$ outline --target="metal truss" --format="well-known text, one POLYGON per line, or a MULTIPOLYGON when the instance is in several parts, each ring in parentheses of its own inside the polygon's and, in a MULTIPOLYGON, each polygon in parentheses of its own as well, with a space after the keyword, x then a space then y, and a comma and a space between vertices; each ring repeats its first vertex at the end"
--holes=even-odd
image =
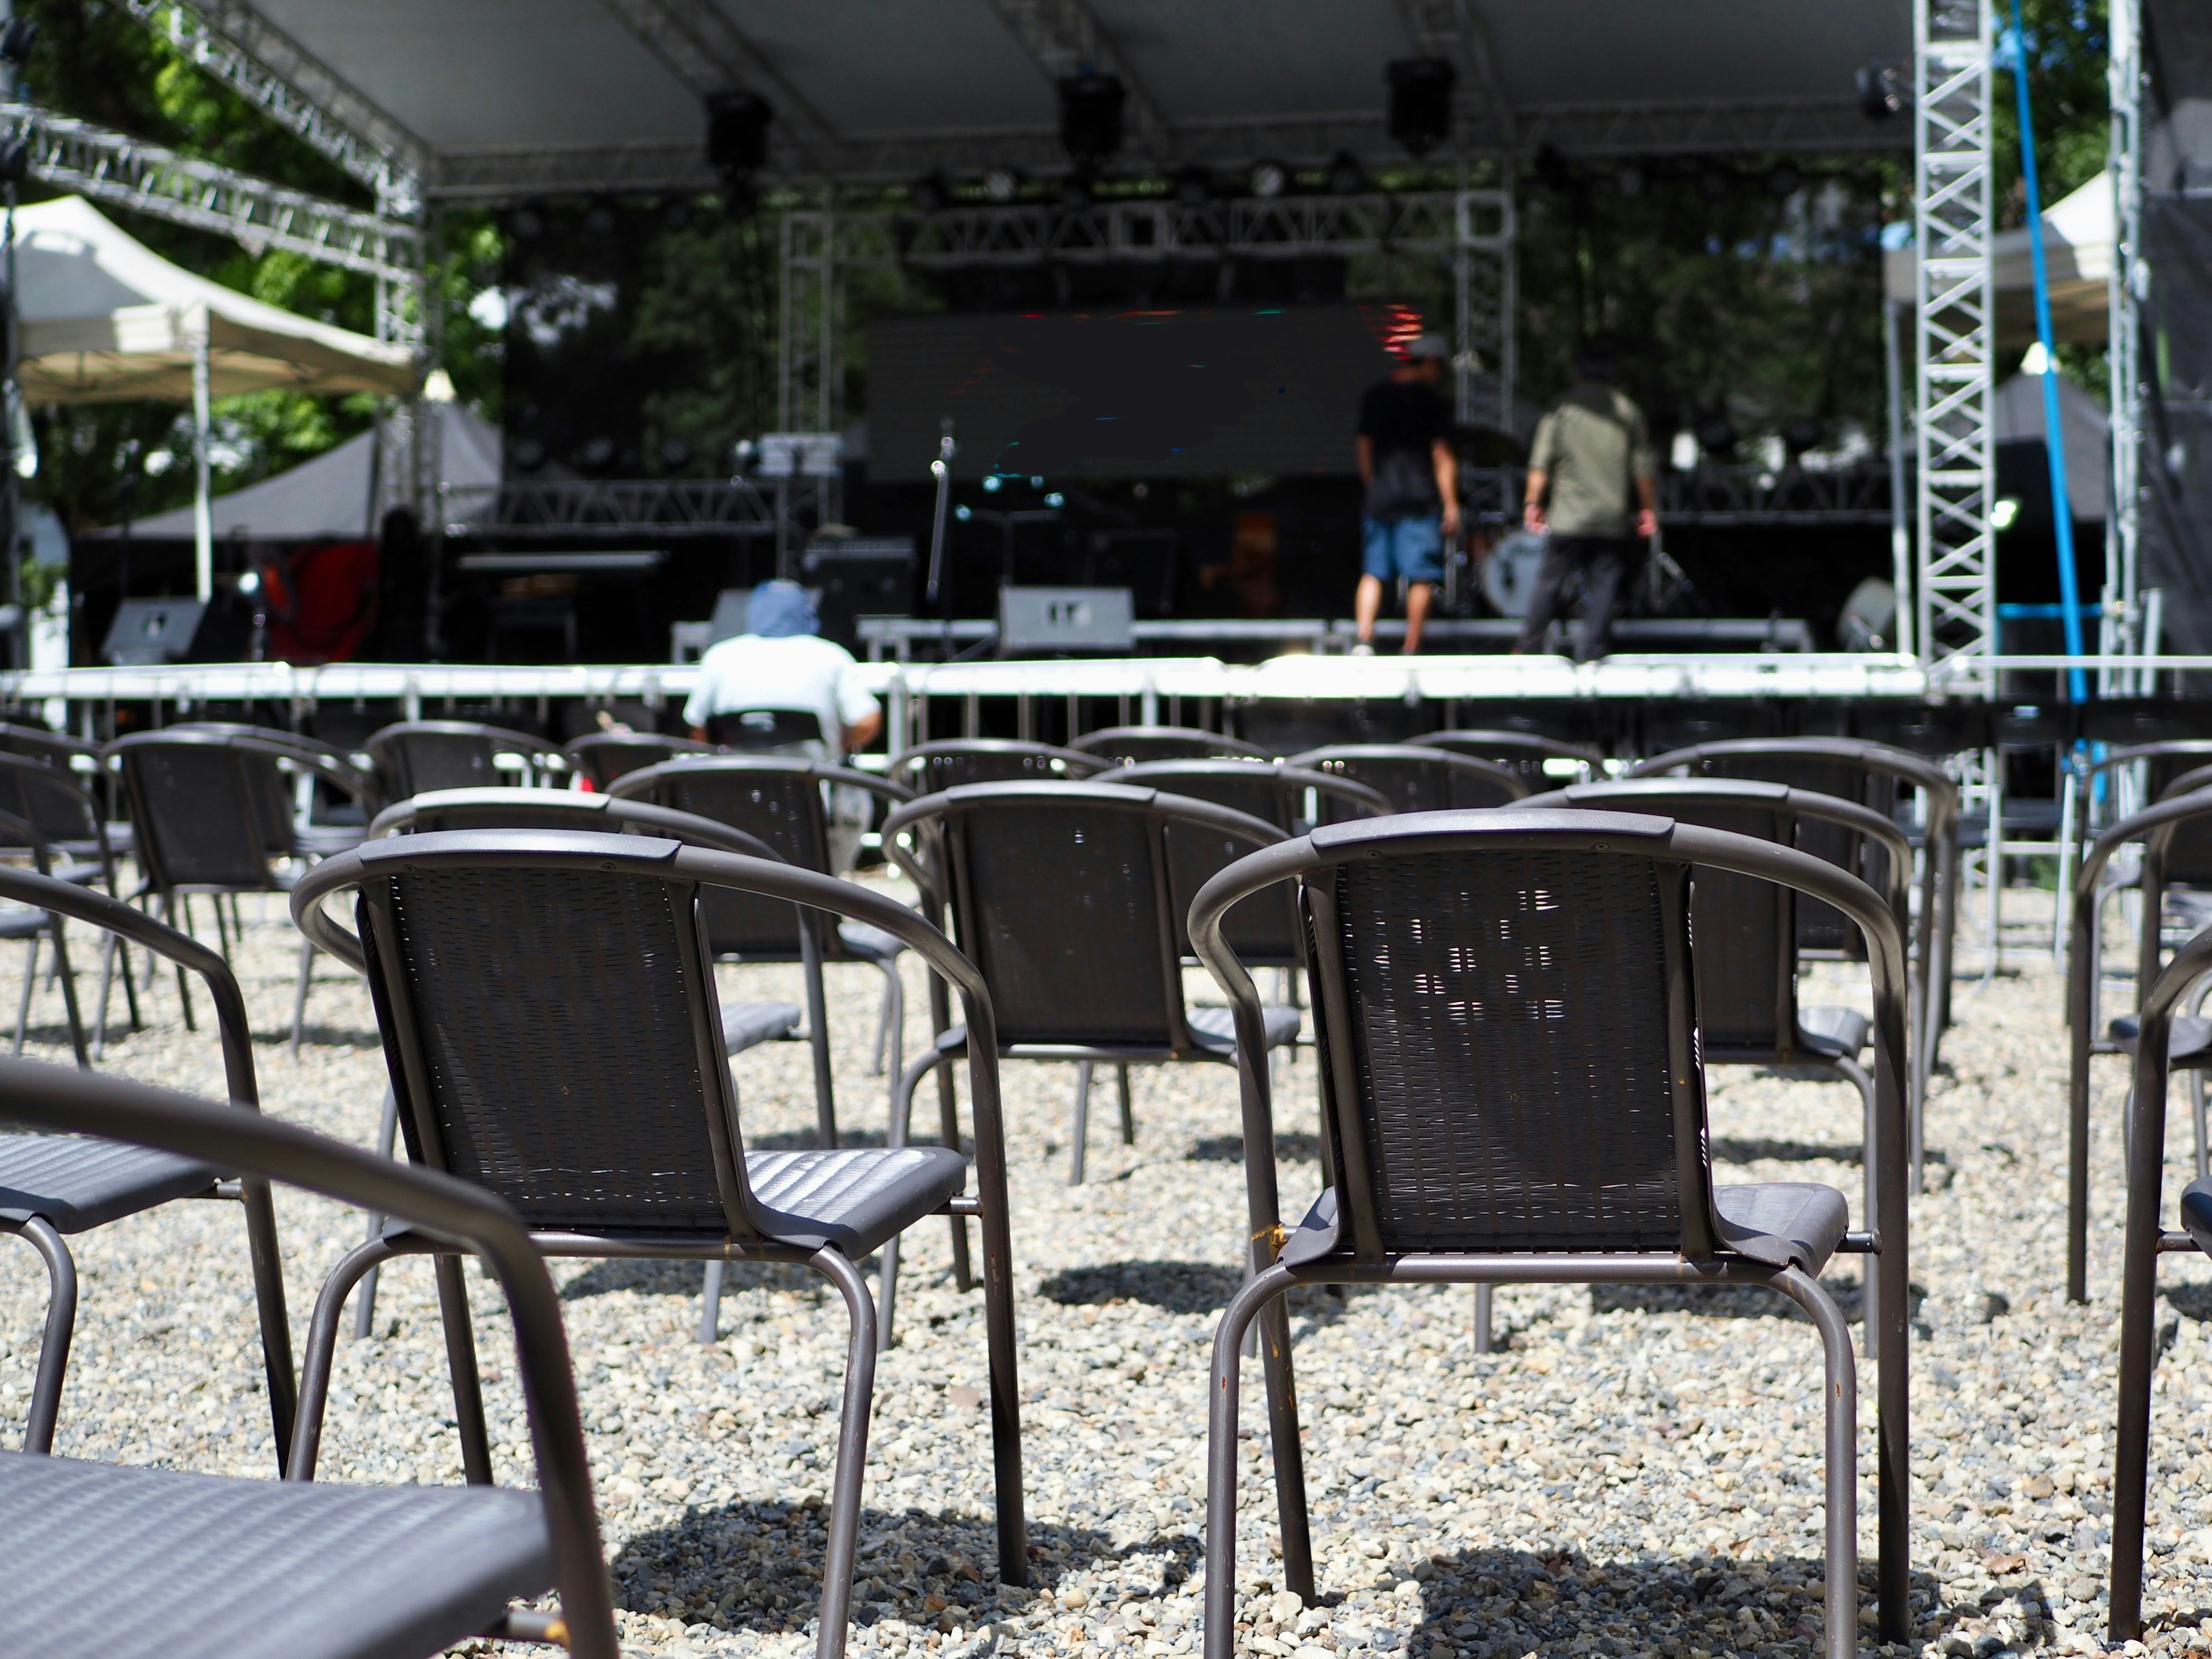
POLYGON ((1772 471, 1753 466, 1702 466, 1685 472, 1662 472, 1660 482, 1661 513, 1665 522, 1720 527, 1828 524, 1889 524, 1891 516, 1891 479, 1886 463, 1826 471, 1792 467, 1772 471))
POLYGON ((1486 32, 1465 0, 1400 0, 1399 12, 1407 33, 1421 52, 1452 62, 1459 74, 1455 91, 1456 139, 1462 147, 1472 142, 1499 149, 1512 148, 1515 118, 1496 76, 1486 32))
POLYGON ((82 122, 20 104, 0 105, 0 118, 29 141, 29 170, 42 179, 107 202, 234 238, 254 252, 273 246, 398 283, 414 283, 422 245, 422 233, 413 226, 346 207, 82 122))
MULTIPOLYGON (((787 143, 800 172, 821 172, 837 137, 824 118, 729 21, 714 0, 604 0, 609 9, 680 80, 702 97, 741 88, 756 92, 769 100, 775 115, 770 141, 787 143)), ((696 145, 690 152, 694 164, 703 164, 696 145)))
POLYGON ((1139 155, 1159 156, 1167 148, 1168 126, 1152 98, 1120 57, 1085 0, 991 0, 994 6, 1022 46, 1048 77, 1054 81, 1087 70, 1102 71, 1117 76, 1125 88, 1124 117, 1131 149, 1139 155))
MULTIPOLYGON (((2138 608, 2141 490, 2139 471, 2143 390, 2140 362, 2141 315, 2148 270, 2142 257, 2142 102, 2147 72, 2143 60, 2140 0, 2110 0, 2108 22, 2110 43, 2111 170, 2116 198, 2116 241, 2109 291, 2110 327, 2112 511, 2107 526, 2106 623, 2101 646, 2129 653, 2156 644, 2142 640, 2138 608), (2118 607, 2118 638, 2113 638, 2111 612, 2118 607)), ((2124 688, 2107 684, 2100 692, 2112 696, 2124 688)))
POLYGON ((759 535, 774 533, 776 516, 770 504, 750 483, 743 479, 615 481, 569 480, 516 481, 483 486, 441 485, 437 492, 445 535, 456 538, 494 534, 504 538, 634 533, 665 537, 759 535))
MULTIPOLYGON (((1987 657, 1996 650, 1994 500, 1991 120, 1991 17, 1990 0, 1915 0, 1915 125, 1917 303, 1915 337, 1918 641, 1926 659, 1987 657)), ((1994 688, 1984 673, 1978 677, 1985 692, 1994 688)))
POLYGON ((1781 151, 1829 153, 1892 150, 1902 148, 1907 137, 1901 123, 1876 123, 1867 118, 1854 98, 1753 100, 1724 100, 1552 106, 1522 112, 1516 131, 1516 147, 1526 155, 1548 147, 1566 155, 1644 156, 1668 154, 1759 154, 1781 151))
POLYGON ((382 212, 411 217, 422 204, 423 176, 429 169, 429 149, 419 138, 242 0, 123 0, 133 17, 166 34, 180 53, 374 191, 382 212))
POLYGON ((1455 234, 1452 254, 1455 277, 1455 375, 1456 414, 1459 420, 1508 433, 1516 431, 1514 401, 1517 369, 1516 224, 1514 199, 1509 189, 1460 191, 1454 199, 1455 234))

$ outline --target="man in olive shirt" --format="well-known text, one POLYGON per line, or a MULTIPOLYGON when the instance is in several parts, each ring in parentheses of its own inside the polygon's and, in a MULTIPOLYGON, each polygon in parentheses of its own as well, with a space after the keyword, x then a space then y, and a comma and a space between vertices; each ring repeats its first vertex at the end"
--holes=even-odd
POLYGON ((1578 381, 1540 422, 1531 449, 1523 520, 1530 531, 1548 534, 1548 543, 1515 653, 1540 649, 1569 574, 1583 577, 1587 625, 1585 655, 1592 659, 1605 654, 1623 583, 1637 556, 1636 539, 1656 536, 1656 460, 1644 415, 1631 398, 1612 384, 1616 371, 1609 353, 1586 349, 1577 360, 1578 381))

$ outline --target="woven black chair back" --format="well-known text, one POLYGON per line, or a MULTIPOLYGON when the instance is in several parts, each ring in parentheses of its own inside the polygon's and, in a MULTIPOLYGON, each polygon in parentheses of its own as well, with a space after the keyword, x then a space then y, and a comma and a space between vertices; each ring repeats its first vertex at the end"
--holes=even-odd
POLYGON ((1109 769, 1114 763, 1105 756, 1018 740, 996 739, 953 739, 924 744, 900 754, 891 762, 889 775, 916 795, 939 793, 951 788, 1000 783, 1078 781, 1109 769))
POLYGON ((65 842, 101 842, 104 822, 98 803, 89 789, 70 770, 22 754, 0 751, 0 812, 31 823, 50 845, 65 842))
POLYGON ((492 787, 512 781, 495 765, 500 753, 540 754, 552 747, 528 735, 485 725, 462 721, 427 721, 397 724, 377 732, 366 744, 386 784, 388 799, 398 799, 434 790, 492 787))
POLYGON ((1315 1007, 1340 1170, 1364 1166, 1383 1251, 1668 1250, 1684 1244, 1684 1213, 1707 1214, 1705 1192, 1684 1190, 1703 1170, 1705 1108, 1694 1054, 1686 870, 1680 865, 1625 853, 1506 846, 1478 851, 1389 851, 1326 866, 1306 882, 1316 945, 1315 1007), (1354 1164, 1344 1163, 1345 1136, 1357 1137, 1354 1164))
POLYGON ((165 736, 155 733, 121 738, 112 748, 120 757, 136 833, 137 857, 154 889, 166 892, 192 889, 245 891, 272 889, 270 860, 288 850, 289 816, 273 758, 233 745, 215 734, 165 736))
POLYGON ((744 753, 826 755, 826 740, 818 715, 810 711, 786 709, 754 709, 717 714, 708 720, 706 729, 711 742, 726 749, 744 753))
MULTIPOLYGON (((1705 775, 1769 782, 1856 803, 1893 818, 1901 791, 1896 780, 1839 758, 1774 753, 1710 757, 1703 769, 1705 775)), ((1808 820, 1797 826, 1798 848, 1862 878, 1878 890, 1886 890, 1887 877, 1883 850, 1842 825, 1808 820)), ((1830 954, 1854 953, 1861 948, 1856 931, 1836 909, 1818 899, 1801 895, 1796 902, 1798 948, 1830 954)))
POLYGON ((1584 769, 1594 769, 1601 758, 1595 750, 1535 733, 1508 730, 1457 730, 1437 732, 1413 740, 1415 746, 1429 747, 1485 760, 1512 769, 1531 793, 1547 789, 1574 776, 1572 769, 1562 769, 1563 775, 1556 779, 1546 769, 1547 763, 1565 762, 1584 769))
MULTIPOLYGON (((1408 744, 1324 746, 1294 757, 1291 763, 1364 784, 1384 794, 1399 813, 1503 806, 1528 793, 1518 773, 1504 765, 1428 746, 1408 744)), ((1319 804, 1321 823, 1346 822, 1364 815, 1348 802, 1325 796, 1319 804)))
POLYGON ((634 874, 527 867, 406 869, 363 880, 356 913, 410 1157, 496 1191, 533 1229, 720 1234, 728 1231, 737 1180, 709 1130, 710 1112, 735 1128, 734 1102, 725 1098, 712 988, 694 926, 696 888, 634 874))
POLYGON ((1114 766, 1125 766, 1172 760, 1222 758, 1264 759, 1265 752, 1254 744, 1198 728, 1154 726, 1121 726, 1092 732, 1070 740, 1068 749, 1097 757, 1114 766))
MULTIPOLYGON (((785 861, 802 868, 827 872, 830 865, 822 787, 810 761, 760 757, 724 763, 709 760, 680 762, 653 770, 647 798, 659 805, 708 819, 754 836, 785 861)), ((789 904, 715 888, 702 896, 708 934, 714 954, 759 960, 797 960, 800 951, 799 927, 822 927, 817 919, 802 920, 789 904)))
MULTIPOLYGON (((2168 886, 2212 887, 2212 821, 2192 817, 2175 823, 2166 840, 2162 878, 2168 886)), ((2200 740, 2163 745, 2146 757, 2146 801, 2154 803, 2171 798, 2185 779, 2212 764, 2212 742, 2200 740)))
POLYGON ((647 733, 599 732, 572 739, 564 748, 574 764, 590 780, 595 788, 603 790, 622 775, 690 753, 712 753, 712 746, 688 739, 647 733))

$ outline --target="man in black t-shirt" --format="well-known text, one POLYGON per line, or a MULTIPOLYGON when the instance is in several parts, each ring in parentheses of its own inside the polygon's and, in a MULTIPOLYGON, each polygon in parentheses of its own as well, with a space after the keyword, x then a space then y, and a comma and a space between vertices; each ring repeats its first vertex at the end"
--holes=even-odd
POLYGON ((1389 379, 1370 387, 1362 400, 1357 436, 1358 466, 1365 491, 1363 520, 1363 574, 1356 596, 1357 654, 1370 654, 1386 582, 1407 580, 1406 653, 1417 652, 1434 584, 1443 579, 1443 538, 1459 528, 1455 460, 1449 440, 1452 412, 1437 388, 1450 352, 1442 336, 1425 334, 1412 342, 1389 379))

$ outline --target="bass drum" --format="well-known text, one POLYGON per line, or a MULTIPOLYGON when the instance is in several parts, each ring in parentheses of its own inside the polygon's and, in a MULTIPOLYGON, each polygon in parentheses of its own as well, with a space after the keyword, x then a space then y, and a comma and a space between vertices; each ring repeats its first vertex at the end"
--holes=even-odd
POLYGON ((1501 616, 1516 618, 1526 617, 1547 544, 1547 537, 1524 529, 1510 533, 1492 547, 1482 563, 1481 583, 1486 598, 1501 616))

